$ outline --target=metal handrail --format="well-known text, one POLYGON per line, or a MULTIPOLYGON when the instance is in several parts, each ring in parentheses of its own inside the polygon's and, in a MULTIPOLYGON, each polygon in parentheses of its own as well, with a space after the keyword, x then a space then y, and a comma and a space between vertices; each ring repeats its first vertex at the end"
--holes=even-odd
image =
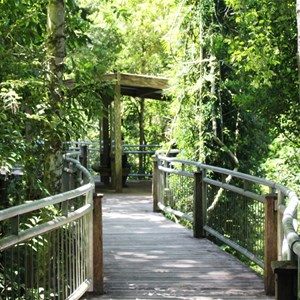
MULTIPOLYGON (((271 194, 278 194, 278 199, 275 203, 275 210, 282 214, 282 222, 277 224, 278 228, 279 236, 282 231, 284 232, 284 239, 288 245, 287 249, 284 241, 278 241, 281 245, 282 253, 278 253, 278 260, 287 259, 296 259, 300 258, 300 241, 295 224, 299 199, 295 192, 280 184, 273 181, 239 172, 218 167, 208 165, 175 157, 168 157, 169 152, 165 150, 160 150, 156 152, 156 158, 158 174, 172 174, 192 178, 195 176, 195 172, 202 172, 202 184, 213 186, 235 193, 260 202, 265 203, 265 196, 249 190, 234 185, 229 182, 220 181, 214 178, 209 178, 207 173, 218 173, 221 177, 226 176, 230 176, 244 182, 249 182, 260 186, 269 188, 271 194), (286 203, 281 203, 284 198, 286 203), (182 165, 181 169, 176 167, 182 165), (191 171, 187 171, 188 166, 191 171)), ((226 237, 217 232, 212 228, 204 223, 204 230, 231 246, 245 255, 251 260, 255 262, 263 268, 265 263, 256 257, 246 249, 240 247, 226 237)), ((169 212, 193 222, 193 218, 189 215, 182 213, 167 207, 158 198, 158 207, 169 212)), ((167 180, 164 175, 161 180, 167 180)))
MULTIPOLYGON (((151 168, 151 158, 155 153, 156 149, 159 148, 159 145, 153 144, 142 145, 138 144, 137 145, 129 144, 122 144, 122 153, 127 155, 131 165, 130 172, 128 175, 130 177, 141 177, 148 178, 152 177, 151 170, 144 170, 147 166, 151 168), (137 160, 141 155, 148 158, 146 167, 144 160, 142 170, 140 170, 137 160), (134 163, 131 162, 134 161, 134 163)), ((95 160, 95 155, 99 156, 96 160, 96 165, 100 164, 100 157, 101 151, 103 147, 102 143, 98 142, 73 141, 72 141, 64 143, 68 146, 68 150, 78 154, 82 155, 82 157, 86 156, 87 166, 90 171, 94 170, 93 165, 95 165, 95 162, 91 163, 92 160, 95 160), (82 151, 84 146, 86 147, 86 151, 82 151), (83 153, 79 154, 81 150, 83 153)))
MULTIPOLYGON (((59 216, 54 217, 50 220, 40 224, 37 224, 33 227, 20 230, 16 227, 13 233, 0 239, 0 253, 4 255, 14 255, 5 253, 14 253, 18 247, 24 245, 34 239, 38 239, 43 236, 51 233, 58 229, 65 230, 67 225, 74 226, 76 221, 87 226, 84 230, 84 236, 78 238, 81 242, 84 238, 89 242, 88 249, 84 250, 88 255, 84 262, 87 273, 82 272, 82 283, 77 278, 76 282, 67 283, 72 294, 67 295, 60 299, 79 299, 88 289, 92 289, 93 265, 92 255, 93 251, 92 243, 93 225, 91 216, 93 211, 93 194, 95 186, 94 180, 91 174, 77 160, 71 157, 78 158, 78 152, 64 155, 64 161, 73 167, 83 180, 76 182, 84 182, 80 186, 69 191, 59 194, 47 197, 17 206, 11 207, 0 211, 0 221, 4 221, 15 222, 12 220, 16 220, 19 227, 19 220, 22 215, 30 214, 37 210, 59 204, 63 208, 66 203, 84 196, 81 206, 66 212, 59 216)), ((65 168, 63 172, 68 172, 72 179, 76 171, 65 168)), ((58 235, 60 243, 62 243, 62 235, 60 232, 58 235)), ((69 241, 66 241, 66 247, 68 247, 69 241)), ((83 251, 80 257, 83 258, 83 251)), ((38 291, 41 286, 37 286, 38 291)), ((46 288, 41 289, 46 292, 46 288)), ((10 292, 13 289, 9 288, 10 292)), ((57 293, 62 292, 58 290, 57 293)), ((60 261, 57 265, 61 264, 60 261)))

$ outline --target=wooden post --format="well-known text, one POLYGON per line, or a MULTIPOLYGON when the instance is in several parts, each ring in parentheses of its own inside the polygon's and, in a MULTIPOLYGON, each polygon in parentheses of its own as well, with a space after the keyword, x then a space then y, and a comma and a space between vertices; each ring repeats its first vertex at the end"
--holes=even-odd
POLYGON ((159 178, 158 161, 156 155, 152 156, 153 167, 152 180, 152 187, 153 205, 153 212, 160 212, 160 210, 158 206, 158 194, 159 182, 159 178))
MULTIPOLYGON (((111 146, 109 134, 109 107, 111 100, 110 96, 105 95, 103 99, 103 103, 104 107, 103 112, 102 126, 103 126, 102 132, 103 138, 103 148, 102 150, 101 140, 100 143, 100 165, 104 167, 111 168, 110 156, 110 152, 111 146)), ((109 176, 101 176, 101 174, 100 173, 101 182, 102 182, 107 185, 109 184, 109 176)))
POLYGON ((271 262, 277 260, 278 253, 277 252, 277 214, 276 205, 277 195, 273 194, 265 195, 265 235, 264 239, 265 243, 264 249, 264 281, 265 291, 266 295, 275 295, 275 277, 271 266, 271 262))
POLYGON ((93 260, 94 264, 93 273, 93 290, 95 294, 103 294, 103 244, 102 221, 102 204, 103 194, 95 194, 93 201, 94 205, 93 214, 93 260))
POLYGON ((297 262, 293 261, 272 261, 272 268, 275 274, 275 300, 297 300, 297 271, 298 273, 297 266, 297 262))
POLYGON ((206 200, 204 196, 203 198, 202 187, 202 173, 200 172, 195 172, 194 175, 194 201, 193 222, 193 234, 195 238, 202 238, 206 237, 204 227, 206 223, 206 200))
MULTIPOLYGON (((142 97, 140 103, 139 122, 139 144, 142 145, 138 148, 141 152, 145 150, 145 148, 141 146, 143 146, 145 142, 145 138, 144 121, 145 102, 145 101, 144 97, 143 99, 142 97)), ((141 153, 139 155, 139 174, 144 174, 145 172, 145 164, 144 162, 145 158, 145 154, 141 153)), ((144 177, 140 177, 140 179, 144 179, 144 177)))
POLYGON ((114 169, 112 173, 114 176, 114 180, 113 180, 115 187, 116 192, 122 192, 122 156, 121 133, 121 104, 120 100, 121 94, 121 84, 120 86, 121 77, 120 73, 117 73, 117 80, 115 88, 114 107, 114 136, 115 150, 114 169))

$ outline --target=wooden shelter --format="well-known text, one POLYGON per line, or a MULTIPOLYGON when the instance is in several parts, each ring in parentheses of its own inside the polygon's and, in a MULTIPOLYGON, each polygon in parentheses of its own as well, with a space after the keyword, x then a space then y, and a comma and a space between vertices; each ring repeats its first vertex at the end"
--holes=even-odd
MULTIPOLYGON (((103 100, 104 108, 104 115, 102 121, 102 129, 101 138, 103 141, 103 148, 100 163, 102 170, 109 170, 112 181, 113 188, 118 192, 122 192, 122 174, 127 171, 122 169, 122 148, 121 125, 121 96, 125 95, 133 97, 137 97, 146 99, 167 100, 167 98, 164 94, 164 92, 168 87, 168 79, 160 77, 119 73, 110 74, 104 75, 103 79, 112 82, 114 85, 114 97, 105 96, 103 100), (106 165, 109 161, 110 166, 106 165)), ((102 176, 104 179, 103 183, 108 183, 109 179, 107 171, 106 176, 102 176)))

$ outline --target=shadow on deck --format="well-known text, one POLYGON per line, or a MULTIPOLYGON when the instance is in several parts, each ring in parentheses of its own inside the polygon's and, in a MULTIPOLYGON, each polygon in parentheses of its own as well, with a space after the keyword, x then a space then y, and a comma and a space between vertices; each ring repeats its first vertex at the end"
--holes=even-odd
POLYGON ((233 257, 221 250, 207 239, 194 239, 191 231, 167 219, 161 214, 152 212, 151 182, 138 181, 129 183, 123 194, 117 194, 102 187, 98 184, 96 190, 104 194, 103 205, 104 260, 104 270, 105 294, 101 296, 86 295, 83 299, 167 299, 201 299, 205 300, 220 299, 275 299, 264 295, 263 280, 233 257))
MULTIPOLYGON (((143 195, 150 195, 152 191, 152 181, 150 180, 130 180, 126 182, 127 187, 123 187, 122 194, 143 195)), ((102 183, 100 183, 98 179, 98 182, 96 177, 96 181, 95 183, 96 187, 96 191, 97 193, 108 194, 113 194, 115 193, 112 187, 108 186, 106 186, 102 183)))

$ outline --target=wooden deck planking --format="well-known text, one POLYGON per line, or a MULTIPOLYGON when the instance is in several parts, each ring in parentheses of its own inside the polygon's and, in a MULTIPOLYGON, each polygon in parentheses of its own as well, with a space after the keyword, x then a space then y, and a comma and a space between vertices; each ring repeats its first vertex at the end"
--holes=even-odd
POLYGON ((223 251, 206 239, 193 239, 191 231, 168 220, 160 214, 152 212, 152 197, 148 195, 109 194, 105 196, 103 201, 105 286, 105 295, 96 297, 88 296, 83 299, 192 299, 204 299, 209 300, 216 299, 274 299, 274 297, 268 297, 264 295, 262 279, 233 257, 223 251))

